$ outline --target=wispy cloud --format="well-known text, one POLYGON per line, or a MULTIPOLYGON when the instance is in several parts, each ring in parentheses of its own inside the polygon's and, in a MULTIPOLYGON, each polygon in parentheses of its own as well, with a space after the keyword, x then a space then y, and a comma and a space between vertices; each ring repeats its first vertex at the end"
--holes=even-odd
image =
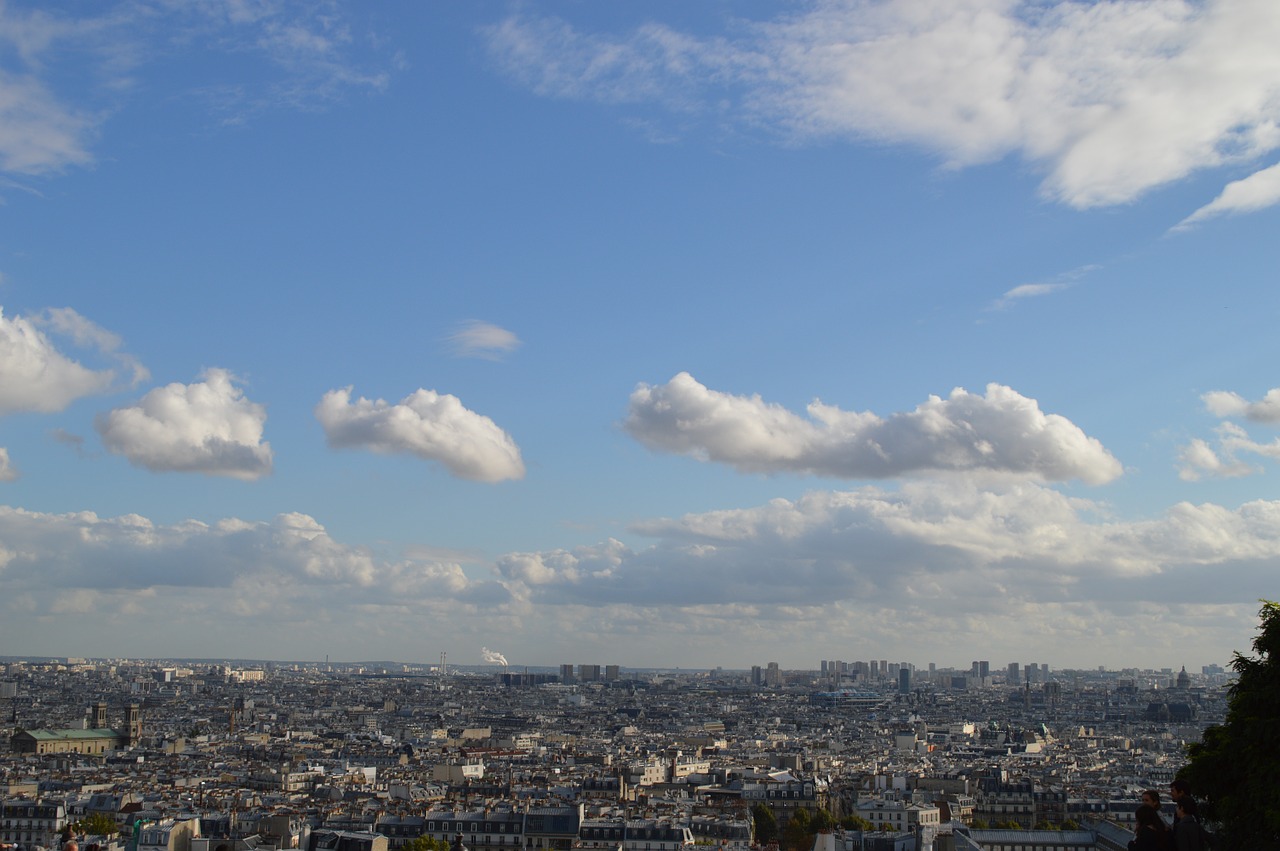
POLYGON ((994 0, 894 0, 853 2, 813 2, 765 21, 729 21, 726 34, 703 38, 651 23, 621 35, 586 32, 564 20, 523 12, 507 18, 486 32, 491 55, 504 71, 541 95, 619 104, 645 102, 737 119, 742 126, 768 126, 789 140, 804 142, 836 138, 912 145, 934 152, 953 168, 1018 156, 1043 170, 1042 194, 1077 209, 1122 204, 1198 171, 1230 163, 1252 162, 1280 146, 1280 52, 1280 5, 1264 3, 1121 0, 1104 4, 994 0))
POLYGON ((1065 273, 1050 281, 1022 284, 1009 289, 989 305, 988 310, 1005 310, 1023 300, 1045 296, 1070 288, 1081 278, 1101 267, 1090 264, 1065 273))
POLYGON ((55 441, 66 446, 70 447, 75 451, 77 455, 84 455, 84 450, 85 438, 61 428, 54 428, 49 431, 49 436, 55 441))
POLYGON ((471 357, 492 360, 498 360, 519 347, 522 341, 512 332, 499 326, 478 320, 470 320, 460 324, 445 340, 456 357, 471 357))
MULTIPOLYGON (((367 48, 368 40, 358 37, 347 11, 334 3, 238 2, 231 0, 192 4, 140 0, 103 7, 87 7, 77 16, 43 6, 30 10, 0 3, 0 47, 6 47, 14 62, 0 73, 0 171, 10 175, 43 175, 93 163, 93 144, 105 121, 128 96, 139 96, 138 78, 149 68, 202 52, 260 58, 276 70, 253 84, 231 83, 214 72, 192 87, 188 94, 217 92, 224 123, 243 121, 246 114, 269 108, 316 108, 355 90, 382 90, 389 84, 393 58, 367 48)), ((209 68, 232 67, 226 63, 211 63, 209 68)))
POLYGON ((1197 210, 1174 227, 1173 231, 1187 230, 1196 224, 1217 216, 1258 211, 1280 203, 1280 163, 1254 173, 1243 179, 1229 183, 1213 201, 1197 210))

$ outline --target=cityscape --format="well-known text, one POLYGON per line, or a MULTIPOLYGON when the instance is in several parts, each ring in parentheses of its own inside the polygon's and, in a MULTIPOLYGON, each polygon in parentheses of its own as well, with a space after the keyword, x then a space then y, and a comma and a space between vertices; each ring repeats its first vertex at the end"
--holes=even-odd
POLYGON ((1215 665, 1198 670, 1053 670, 1047 664, 974 661, 966 669, 872 661, 821 660, 812 670, 792 670, 767 662, 747 670, 635 670, 612 664, 574 664, 515 670, 505 665, 264 663, 66 658, 7 660, 0 683, 6 785, 0 844, 19 849, 56 848, 67 834, 99 849, 189 850, 306 848, 384 851, 462 839, 468 848, 672 850, 703 844, 741 851, 762 846, 897 849, 980 847, 1117 849, 1132 837, 1135 802, 1141 790, 1166 788, 1207 725, 1222 722, 1232 675, 1215 665))

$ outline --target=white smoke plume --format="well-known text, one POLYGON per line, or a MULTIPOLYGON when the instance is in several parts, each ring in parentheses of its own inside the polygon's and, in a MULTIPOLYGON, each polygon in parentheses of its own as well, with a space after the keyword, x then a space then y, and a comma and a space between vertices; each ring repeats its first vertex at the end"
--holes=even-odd
POLYGON ((507 666, 508 662, 504 655, 496 651, 491 651, 486 647, 482 647, 480 651, 485 662, 507 666))

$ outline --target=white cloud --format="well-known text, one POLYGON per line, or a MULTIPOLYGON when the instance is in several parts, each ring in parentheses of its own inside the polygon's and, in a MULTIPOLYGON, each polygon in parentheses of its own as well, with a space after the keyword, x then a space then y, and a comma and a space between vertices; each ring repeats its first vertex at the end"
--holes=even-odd
POLYGON ((1232 478, 1250 475, 1260 471, 1256 468, 1238 460, 1231 449, 1220 441, 1217 450, 1203 439, 1195 438, 1180 450, 1178 459, 1179 463, 1179 477, 1185 481, 1197 481, 1203 478, 1232 478))
POLYGON ((983 471, 1006 472, 1052 480, 1080 479, 1093 485, 1110 481, 1122 473, 1121 465, 1103 446, 1061 415, 1041 413, 1037 403, 1002 385, 991 384, 983 397, 956 388, 947 400, 932 396, 913 411, 883 419, 872 413, 846 412, 815 400, 808 407, 808 420, 755 396, 735 396, 706 388, 687 373, 681 373, 663 386, 640 385, 632 394, 625 428, 633 437, 653 449, 724 463, 746 472, 791 472, 850 478, 884 478, 924 471, 983 471))
POLYGON ((18 412, 37 412, 48 413, 60 411, 79 398, 112 390, 117 375, 114 369, 92 369, 68 357, 57 349, 42 327, 71 336, 74 342, 90 345, 128 367, 136 380, 147 373, 130 356, 114 353, 119 340, 69 308, 64 308, 33 317, 6 318, 0 309, 0 415, 18 412))
POLYGON ((19 472, 12 466, 7 448, 0 447, 0 482, 7 482, 16 480, 20 476, 19 472))
POLYGON ((1256 402, 1250 402, 1234 392, 1226 391, 1211 391, 1201 397, 1208 410, 1216 416, 1223 418, 1242 416, 1251 421, 1266 424, 1280 424, 1280 388, 1273 388, 1266 393, 1262 399, 1256 402))
POLYGON ((1280 203, 1280 163, 1256 172, 1246 178, 1229 183, 1213 201, 1197 210, 1172 229, 1181 230, 1202 221, 1221 215, 1261 210, 1280 203))
MULTIPOLYGON (((1213 444, 1199 438, 1194 439, 1179 452, 1179 476, 1185 480, 1193 481, 1208 477, 1217 478, 1237 477, 1262 472, 1261 468, 1245 463, 1237 457, 1242 454, 1251 454, 1280 461, 1280 438, 1265 444, 1254 440, 1242 426, 1231 422, 1222 422, 1215 429, 1216 437, 1213 444)), ((1219 418, 1242 418, 1250 422, 1266 425, 1280 425, 1280 387, 1268 391, 1260 401, 1252 402, 1232 391, 1211 391, 1200 396, 1207 410, 1219 418)))
POLYGON ((0 170, 12 174, 31 175, 59 171, 69 166, 86 164, 91 160, 86 144, 91 121, 57 100, 39 81, 28 76, 17 76, 0 70, 0 170))
POLYGON ((95 426, 109 451, 125 457, 133 464, 155 471, 195 472, 251 480, 269 474, 272 468, 272 452, 269 443, 262 440, 266 412, 264 407, 247 399, 229 371, 211 368, 203 374, 202 381, 186 385, 176 382, 150 391, 134 405, 118 408, 97 417, 95 426))
POLYGON ((1121 0, 1106 4, 1001 0, 814 2, 765 22, 734 22, 733 37, 697 38, 651 22, 619 37, 578 31, 564 21, 521 13, 487 30, 491 53, 501 68, 541 95, 618 102, 657 102, 684 113, 696 107, 720 115, 727 109, 745 123, 767 122, 794 140, 850 139, 912 144, 937 153, 951 166, 962 167, 1016 154, 1044 170, 1043 193, 1078 208, 1122 204, 1199 170, 1236 162, 1252 162, 1280 145, 1280 5, 1230 0, 1121 0))
MULTIPOLYGON (((0 71, 0 171, 21 176, 53 173, 94 162, 90 146, 102 125, 127 95, 140 90, 136 82, 144 67, 174 52, 261 56, 278 69, 255 87, 222 75, 200 80, 187 96, 214 93, 221 109, 234 113, 231 122, 242 121, 244 113, 283 106, 310 108, 328 103, 353 90, 382 90, 389 84, 391 59, 361 50, 376 39, 353 27, 350 16, 331 4, 292 4, 272 2, 248 3, 117 3, 71 15, 42 6, 30 11, 0 4, 0 46, 12 60, 10 67, 0 71)), ((229 64, 213 62, 206 67, 225 68, 229 64)))
POLYGON ((835 644, 894 648, 901 658, 954 662, 954 648, 982 646, 1013 659, 1040 658, 1059 664, 1134 663, 1134 647, 1162 648, 1194 634, 1198 660, 1225 659, 1251 635, 1259 590, 1270 586, 1280 549, 1280 501, 1255 501, 1236 508, 1180 503, 1153 520, 1117 521, 1103 505, 1023 481, 990 491, 958 478, 912 482, 897 491, 869 488, 638 523, 632 531, 656 540, 642 549, 609 539, 597 545, 503 555, 490 579, 470 579, 456 562, 383 556, 336 540, 314 517, 288 512, 266 522, 237 519, 161 524, 137 515, 106 518, 87 512, 54 515, 0 506, 0 635, 46 635, 54 655, 89 646, 117 655, 157 655, 152 635, 163 634, 170 655, 253 655, 313 659, 327 651, 337 630, 350 657, 431 661, 439 647, 404 642, 404 623, 430 622, 463 645, 519 646, 528 661, 546 665, 587 641, 615 646, 622 664, 744 664, 783 645, 805 665, 835 644), (55 617, 59 609, 80 612, 72 622, 55 617), (149 629, 136 629, 143 612, 149 629))
POLYGON ((522 341, 512 332, 493 324, 475 320, 471 320, 460 324, 456 330, 445 339, 457 357, 473 357, 491 360, 499 360, 504 355, 519 347, 522 341))
POLYGON ((409 454, 444 465, 454 476, 477 481, 492 482, 523 477, 525 470, 519 449, 513 439, 489 418, 469 410, 454 396, 420 388, 396 404, 362 398, 351 402, 351 387, 327 392, 315 409, 315 416, 324 428, 329 445, 335 448, 362 448, 385 454, 409 454))
POLYGON ((366 549, 339 543, 314 517, 285 512, 268 522, 227 519, 211 524, 190 520, 162 526, 136 514, 110 518, 88 512, 49 514, 0 505, 0 635, 45 635, 54 645, 144 650, 153 635, 164 635, 165 648, 183 648, 182 656, 224 650, 238 656, 296 654, 295 658, 314 658, 314 649, 329 646, 334 632, 358 624, 361 635, 404 652, 403 629, 408 618, 452 618, 456 628, 472 618, 480 625, 498 620, 511 597, 498 582, 469 580, 456 563, 409 559, 380 559, 366 549), (69 622, 51 620, 58 612, 74 610, 84 616, 69 622))
POLYGON ((633 531, 658 539, 654 545, 637 550, 614 541, 568 550, 508 554, 495 565, 501 580, 545 622, 573 621, 575 633, 598 631, 616 642, 631 633, 693 637, 732 659, 790 637, 814 653, 838 640, 893 647, 927 660, 946 653, 944 647, 997 646, 1014 655, 1040 645, 1048 658, 1083 660, 1117 658, 1116 643, 1131 638, 1159 641, 1163 619, 1196 619, 1202 639, 1220 643, 1207 659, 1228 656, 1229 626, 1243 644, 1261 588, 1268 587, 1280 547, 1280 502, 1254 501, 1234 510, 1215 505, 1179 503, 1154 520, 1117 521, 1103 505, 1025 482, 990 491, 958 479, 912 482, 895 493, 871 487, 849 492, 813 492, 796 501, 778 499, 754 508, 726 510, 637 523, 633 531))

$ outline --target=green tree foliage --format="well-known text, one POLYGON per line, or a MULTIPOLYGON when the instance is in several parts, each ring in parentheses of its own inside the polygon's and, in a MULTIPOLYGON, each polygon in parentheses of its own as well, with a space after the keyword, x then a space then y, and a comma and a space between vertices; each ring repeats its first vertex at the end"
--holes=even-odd
POLYGON ((779 836, 779 829, 777 820, 771 809, 763 803, 757 803, 751 810, 754 823, 756 842, 761 845, 776 842, 779 836))
POLYGON ((783 832, 783 846, 790 851, 808 851, 812 846, 812 832, 810 828, 812 820, 809 812, 804 809, 796 809, 792 814, 783 832))
POLYGON ((1066 831, 1073 831, 1081 829, 1079 823, 1072 819, 1066 819, 1059 825, 1059 829, 1066 831))
POLYGON ((975 829, 985 830, 990 828, 986 819, 974 818, 970 826, 975 829))
POLYGON ((873 826, 871 822, 864 818, 855 814, 851 814, 842 818, 839 823, 842 828, 853 830, 871 830, 873 826))
POLYGON ((1259 614, 1261 626, 1252 646, 1258 658, 1249 658, 1237 652, 1231 665, 1240 677, 1231 689, 1225 723, 1207 728, 1201 742, 1188 746, 1189 763, 1179 772, 1179 778, 1189 782, 1193 795, 1204 804, 1200 814, 1220 827, 1214 851, 1234 851, 1238 849, 1280 849, 1280 798, 1275 793, 1280 770, 1280 603, 1264 601, 1259 614))
POLYGON ((404 851, 449 851, 450 845, 447 841, 423 835, 413 839, 403 846, 404 851))
POLYGON ((107 836, 116 834, 119 830, 116 821, 111 816, 101 812, 96 812, 90 814, 74 823, 72 827, 76 834, 99 836, 107 836))
POLYGON ((814 834, 833 830, 837 824, 836 820, 830 811, 824 808, 819 808, 812 816, 809 827, 810 832, 814 834))
POLYGON ((1020 830, 1024 828, 1017 820, 1004 820, 1003 821, 999 821, 994 824, 994 829, 1001 829, 1020 830))

